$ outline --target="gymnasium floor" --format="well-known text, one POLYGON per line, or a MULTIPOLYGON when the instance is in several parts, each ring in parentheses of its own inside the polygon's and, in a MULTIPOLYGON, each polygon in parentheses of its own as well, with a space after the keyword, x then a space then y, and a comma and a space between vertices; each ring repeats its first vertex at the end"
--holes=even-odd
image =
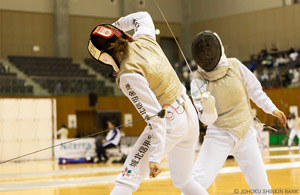
MULTIPOLYGON (((108 195, 113 188, 115 176, 121 171, 122 164, 111 164, 110 161, 105 164, 80 164, 58 165, 57 161, 33 161, 8 163, 0 165, 0 195, 58 195, 108 195)), ((284 194, 300 194, 300 148, 295 146, 290 149, 286 147, 274 147, 262 153, 270 183, 273 189, 273 195, 284 194)), ((228 159, 214 182, 208 190, 209 193, 215 195, 240 194, 249 194, 248 187, 243 176, 234 159, 228 159)), ((134 195, 179 195, 180 191, 173 186, 169 176, 167 165, 167 159, 163 160, 162 165, 164 172, 156 179, 146 179, 134 195)))

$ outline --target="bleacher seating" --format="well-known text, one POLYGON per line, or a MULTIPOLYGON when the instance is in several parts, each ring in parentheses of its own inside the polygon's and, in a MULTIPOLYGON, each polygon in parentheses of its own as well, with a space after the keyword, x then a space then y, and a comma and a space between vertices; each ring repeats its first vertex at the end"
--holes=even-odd
POLYGON ((56 58, 42 57, 12 56, 8 56, 9 60, 13 63, 28 76, 43 76, 41 77, 47 76, 62 77, 60 76, 67 77, 91 77, 95 78, 95 75, 88 75, 88 74, 87 70, 80 69, 79 64, 72 63, 72 59, 68 58, 56 58))
POLYGON ((114 71, 111 67, 107 67, 99 65, 94 59, 90 58, 88 59, 84 59, 85 64, 86 64, 94 70, 99 73, 104 77, 108 79, 113 82, 115 81, 115 78, 113 76, 114 71))
POLYGON ((92 92, 97 92, 97 94, 102 95, 112 95, 113 93, 113 88, 109 87, 106 87, 104 81, 92 79, 69 79, 65 78, 63 79, 57 78, 47 79, 49 78, 40 79, 34 78, 36 79, 32 79, 39 84, 44 88, 48 89, 49 94, 58 95, 73 94, 80 95, 84 95, 88 94, 92 92))
POLYGON ((261 83, 264 89, 269 89, 287 87, 300 87, 300 80, 296 83, 290 83, 294 76, 292 72, 296 69, 300 73, 300 53, 298 49, 298 55, 296 59, 292 60, 287 54, 289 54, 289 51, 280 51, 276 53, 271 55, 267 53, 268 57, 264 56, 265 57, 261 57, 254 55, 252 55, 250 60, 242 62, 252 71, 255 72, 258 79, 261 83), (285 63, 276 60, 281 56, 284 56, 286 61, 285 63), (262 75, 265 75, 266 79, 262 79, 262 75), (269 59, 269 63, 265 63, 268 61, 269 59))
POLYGON ((33 86, 27 85, 24 79, 19 79, 15 73, 8 73, 4 74, 0 74, 0 92, 1 96, 6 96, 25 95, 33 95, 33 86))
POLYGON ((96 80, 96 75, 90 75, 86 69, 82 69, 79 64, 73 63, 72 58, 64 58, 42 57, 20 56, 9 56, 8 59, 12 63, 20 70, 25 74, 31 78, 43 88, 47 90, 51 95, 86 95, 92 92, 101 95, 113 95, 113 88, 105 86, 105 82, 100 80, 96 80))

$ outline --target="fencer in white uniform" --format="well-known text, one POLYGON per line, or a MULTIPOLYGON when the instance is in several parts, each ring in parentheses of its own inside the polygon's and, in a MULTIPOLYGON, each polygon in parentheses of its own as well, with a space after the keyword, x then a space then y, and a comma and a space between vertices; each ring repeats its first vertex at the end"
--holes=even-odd
MULTIPOLYGON (((288 143, 288 147, 291 147, 295 136, 297 136, 299 140, 300 138, 300 119, 299 117, 294 115, 293 113, 292 116, 293 117, 288 120, 288 126, 291 130, 289 136, 288 143)), ((300 148, 300 144, 299 142, 299 146, 300 148)))
MULTIPOLYGON (((272 194, 272 192, 258 145, 256 137, 256 131, 252 123, 253 119, 249 98, 259 107, 265 112, 279 118, 282 123, 286 124, 286 117, 272 102, 268 96, 263 91, 261 85, 253 73, 248 70, 237 58, 226 58, 220 37, 216 33, 209 31, 204 31, 195 36, 192 45, 192 54, 194 59, 198 66, 198 70, 194 73, 194 78, 191 83, 191 92, 194 103, 198 111, 199 120, 208 126, 205 137, 193 169, 193 175, 194 179, 207 189, 211 185, 225 161, 230 154, 234 156, 245 177, 247 183, 254 194, 272 194)), ((239 188, 239 186, 231 186, 234 188, 239 188)))
POLYGON ((121 18, 112 25, 99 25, 92 31, 88 47, 90 54, 101 64, 108 65, 112 65, 117 75, 116 81, 121 90, 130 100, 147 123, 147 125, 130 152, 122 169, 122 173, 118 175, 114 188, 110 195, 128 195, 137 190, 143 179, 149 176, 154 178, 161 172, 159 164, 165 155, 168 155, 170 174, 174 185, 187 195, 208 194, 204 188, 192 178, 192 170, 194 159, 194 153, 199 133, 199 125, 197 115, 192 103, 171 65, 160 47, 156 41, 154 25, 150 15, 146 12, 137 12, 121 18), (132 39, 126 32, 133 29, 135 31, 132 39), (166 115, 162 114, 165 108, 166 115))

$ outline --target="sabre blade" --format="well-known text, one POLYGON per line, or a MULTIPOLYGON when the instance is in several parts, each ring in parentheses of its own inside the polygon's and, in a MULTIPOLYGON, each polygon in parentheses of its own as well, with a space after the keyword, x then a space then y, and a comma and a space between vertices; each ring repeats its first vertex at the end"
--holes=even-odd
MULTIPOLYGON (((194 76, 189 63, 188 62, 182 50, 180 45, 177 40, 168 22, 160 7, 157 2, 157 0, 155 0, 156 5, 158 8, 162 16, 168 27, 168 28, 170 31, 176 43, 178 48, 184 59, 184 60, 186 63, 190 72, 191 74, 192 72, 192 78, 194 78, 194 76)), ((197 82, 195 82, 199 90, 200 94, 202 94, 201 90, 200 90, 201 88, 197 82)))

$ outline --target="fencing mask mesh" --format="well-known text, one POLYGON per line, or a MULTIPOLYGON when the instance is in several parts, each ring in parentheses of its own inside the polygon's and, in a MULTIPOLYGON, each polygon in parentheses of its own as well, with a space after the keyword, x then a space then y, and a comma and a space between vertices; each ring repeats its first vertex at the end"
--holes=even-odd
POLYGON ((213 70, 218 64, 221 58, 222 54, 222 44, 219 39, 214 32, 210 31, 203 31, 196 35, 193 40, 192 45, 192 55, 196 63, 197 64, 204 70, 208 72, 213 70))

